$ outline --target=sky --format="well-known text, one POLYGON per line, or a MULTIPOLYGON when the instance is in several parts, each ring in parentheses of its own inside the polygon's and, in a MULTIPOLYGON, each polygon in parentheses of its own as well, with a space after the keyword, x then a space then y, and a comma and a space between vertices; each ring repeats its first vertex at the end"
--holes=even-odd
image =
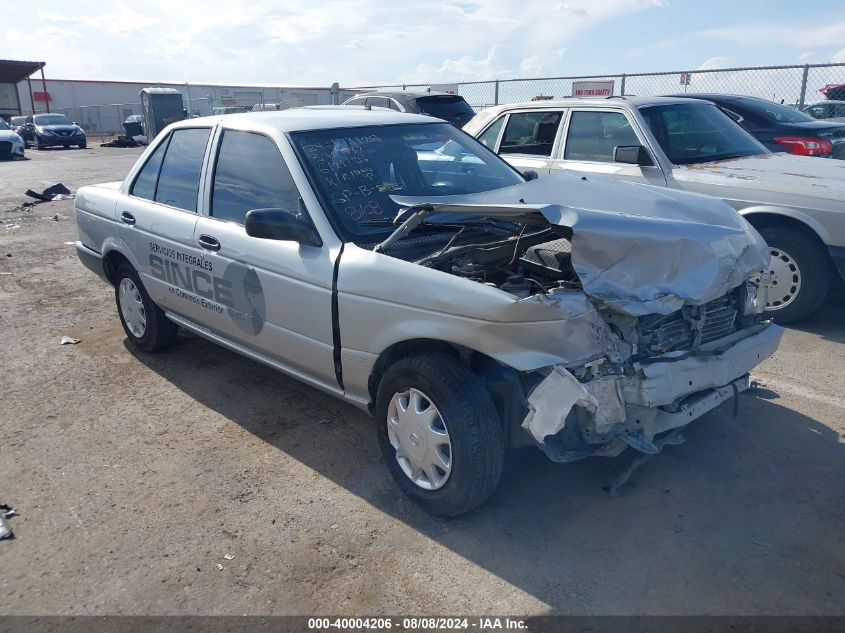
POLYGON ((336 81, 345 86, 408 83, 439 83, 474 80, 686 70, 745 66, 845 62, 845 0, 815 0, 811 3, 788 0, 483 0, 297 0, 240 2, 229 0, 143 0, 126 3, 103 0, 30 1, 0 0, 0 58, 45 61, 47 78, 324 86, 336 81))

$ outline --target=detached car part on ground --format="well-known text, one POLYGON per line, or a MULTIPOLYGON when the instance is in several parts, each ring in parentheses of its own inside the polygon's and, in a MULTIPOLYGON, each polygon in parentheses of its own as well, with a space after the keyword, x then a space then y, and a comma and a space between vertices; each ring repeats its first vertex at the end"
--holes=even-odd
POLYGON ((770 152, 714 104, 699 100, 659 97, 615 97, 604 99, 576 99, 508 104, 482 111, 464 128, 520 170, 533 170, 542 177, 565 169, 609 176, 619 179, 710 195, 723 199, 742 214, 762 235, 771 248, 771 265, 767 272, 768 310, 778 322, 791 322, 812 314, 823 302, 833 279, 845 280, 845 162, 770 152))
POLYGON ((348 107, 317 107, 182 121, 166 128, 122 182, 80 188, 75 203, 80 261, 114 286, 118 312, 131 344, 148 353, 173 344, 179 326, 373 413, 387 466, 403 491, 433 514, 453 516, 481 504, 498 485, 507 448, 534 444, 555 461, 566 462, 593 455, 614 456, 628 447, 651 454, 687 424, 749 387, 749 372, 776 350, 782 330, 764 319, 762 287, 754 279, 768 264, 768 250, 757 232, 728 205, 709 197, 568 174, 528 182, 497 156, 455 127, 420 116, 348 107))
POLYGON ((87 140, 84 130, 65 115, 52 113, 43 113, 28 116, 25 124, 19 128, 21 134, 28 145, 32 144, 38 150, 46 148, 59 146, 67 148, 73 145, 83 148, 87 148, 87 140))
POLYGON ((0 159, 21 158, 25 158, 25 145, 23 140, 20 135, 15 132, 3 119, 0 119, 0 159))

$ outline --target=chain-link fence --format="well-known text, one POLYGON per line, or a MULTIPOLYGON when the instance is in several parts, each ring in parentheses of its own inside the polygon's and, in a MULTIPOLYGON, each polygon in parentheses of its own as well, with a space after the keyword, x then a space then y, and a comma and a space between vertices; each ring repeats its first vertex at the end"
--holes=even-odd
MULTIPOLYGON (((359 91, 378 90, 405 90, 421 92, 432 90, 453 90, 477 110, 492 105, 582 95, 599 96, 622 95, 665 95, 692 92, 734 93, 760 97, 799 107, 825 99, 824 88, 830 86, 845 85, 845 63, 790 66, 778 66, 606 75, 497 80, 448 84, 402 84, 341 88, 336 84, 329 88, 202 86, 185 84, 183 96, 185 108, 192 117, 260 110, 279 110, 310 105, 341 103, 359 91), (195 96, 197 91, 206 92, 201 96, 195 96)), ((142 114, 139 102, 130 103, 69 107, 55 109, 81 125, 88 135, 104 137, 123 133, 122 123, 130 116, 142 114)))
MULTIPOLYGON (((667 95, 691 92, 733 93, 760 97, 799 107, 825 99, 821 90, 827 86, 845 84, 845 63, 790 66, 777 66, 647 73, 500 80, 456 83, 457 91, 475 110, 493 105, 552 98, 556 99, 581 94, 588 96, 633 95, 667 95)), ((431 84, 395 84, 391 85, 361 87, 357 90, 400 90, 427 91, 431 84)))
MULTIPOLYGON (((252 111, 279 110, 310 105, 337 104, 352 96, 354 91, 340 89, 336 85, 330 88, 256 87, 205 86, 210 94, 198 97, 190 95, 192 89, 196 95, 197 86, 186 86, 182 94, 184 107, 192 117, 252 111)), ((106 137, 124 134, 123 124, 131 115, 143 115, 140 102, 67 107, 57 107, 54 111, 65 115, 82 127, 88 136, 106 137)))

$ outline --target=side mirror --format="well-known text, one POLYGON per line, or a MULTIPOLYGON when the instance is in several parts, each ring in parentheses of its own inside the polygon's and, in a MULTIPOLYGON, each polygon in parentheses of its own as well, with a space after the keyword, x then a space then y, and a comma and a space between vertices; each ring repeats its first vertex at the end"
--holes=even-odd
POLYGON ((244 225, 247 235, 259 238, 286 241, 292 241, 306 245, 320 247, 323 243, 313 224, 301 213, 278 208, 266 208, 264 209, 255 209, 247 212, 244 225))
POLYGON ((521 173, 526 180, 527 181, 531 181, 535 180, 539 178, 539 174, 534 170, 526 170, 521 173))
POLYGON ((631 146, 618 146, 614 148, 614 161, 620 163, 630 164, 642 166, 653 166, 652 160, 648 152, 644 146, 640 145, 635 145, 631 146))

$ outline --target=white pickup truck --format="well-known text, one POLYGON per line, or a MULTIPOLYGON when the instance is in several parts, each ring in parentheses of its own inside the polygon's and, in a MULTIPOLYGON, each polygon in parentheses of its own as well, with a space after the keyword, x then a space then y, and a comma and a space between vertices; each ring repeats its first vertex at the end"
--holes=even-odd
POLYGON ((782 330, 763 317, 764 295, 753 277, 766 267, 769 253, 757 232, 729 206, 713 198, 566 174, 530 182, 481 144, 448 123, 423 116, 353 107, 317 107, 185 120, 170 126, 154 140, 124 181, 80 188, 75 200, 80 261, 114 286, 118 312, 129 341, 145 353, 171 345, 179 326, 373 413, 387 466, 401 489, 432 513, 452 516, 479 505, 497 488, 507 447, 533 444, 561 463, 593 455, 616 455, 628 447, 654 454, 692 421, 749 387, 749 372, 776 350, 782 330))

